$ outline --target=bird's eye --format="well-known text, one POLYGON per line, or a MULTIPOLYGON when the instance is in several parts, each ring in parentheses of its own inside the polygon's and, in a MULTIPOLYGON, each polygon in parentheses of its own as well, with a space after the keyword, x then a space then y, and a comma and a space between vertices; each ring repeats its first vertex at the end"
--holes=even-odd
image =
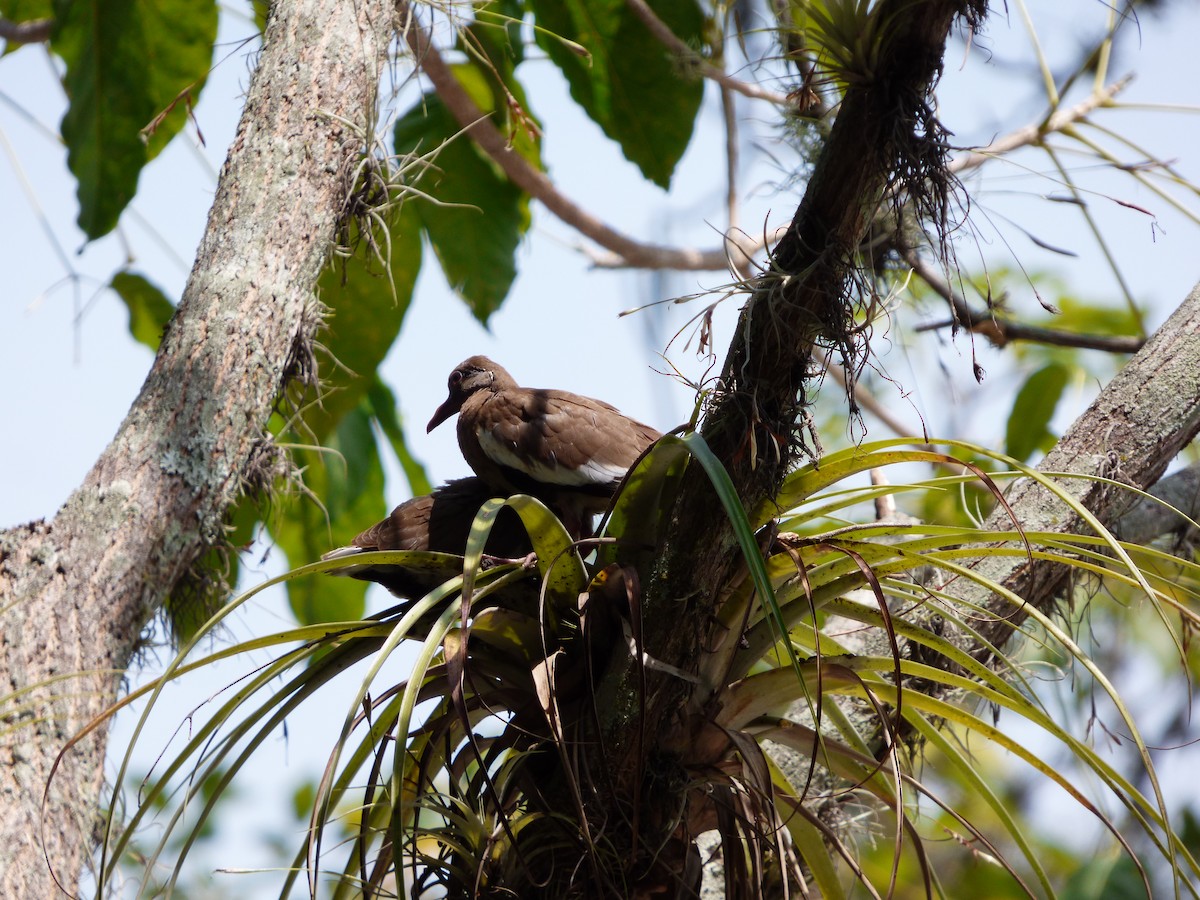
POLYGON ((449 384, 452 388, 457 386, 462 382, 463 374, 461 371, 453 371, 449 379, 449 384))

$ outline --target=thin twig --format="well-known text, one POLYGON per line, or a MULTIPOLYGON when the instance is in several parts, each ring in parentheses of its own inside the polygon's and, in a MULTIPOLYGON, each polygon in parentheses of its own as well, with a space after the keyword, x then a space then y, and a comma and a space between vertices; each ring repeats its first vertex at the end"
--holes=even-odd
POLYGON ((738 220, 739 200, 737 188, 737 176, 739 161, 738 136, 736 104, 732 91, 722 86, 720 92, 725 127, 726 147, 726 168, 727 190, 726 196, 727 214, 727 233, 733 232, 739 225, 738 220))
POLYGON ((54 22, 51 18, 38 19, 19 22, 14 22, 0 16, 0 37, 10 46, 47 42, 50 38, 54 22))
POLYGON ((993 159, 1022 147, 1040 143, 1046 135, 1060 131, 1084 119, 1097 108, 1106 106, 1132 81, 1132 76, 1127 76, 1098 91, 1071 108, 1057 110, 1039 122, 1030 124, 994 141, 985 147, 965 154, 952 160, 948 167, 951 174, 960 174, 965 171, 976 168, 993 159))
POLYGON ((963 325, 987 338, 995 346, 1002 347, 1013 341, 1022 340, 1057 346, 1099 350, 1118 353, 1135 353, 1146 342, 1141 336, 1119 336, 1083 334, 1016 323, 996 316, 993 310, 974 310, 965 298, 931 265, 914 250, 897 248, 901 257, 933 290, 950 304, 954 316, 948 321, 920 325, 915 330, 919 332, 940 328, 963 325))

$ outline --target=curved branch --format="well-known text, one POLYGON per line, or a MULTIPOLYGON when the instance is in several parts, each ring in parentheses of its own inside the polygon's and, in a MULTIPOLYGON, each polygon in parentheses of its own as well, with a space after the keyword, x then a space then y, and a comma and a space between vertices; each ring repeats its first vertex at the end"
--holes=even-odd
POLYGON ((615 259, 602 263, 611 266, 708 271, 728 268, 730 256, 748 258, 757 248, 744 248, 735 234, 726 239, 730 249, 703 251, 644 243, 627 236, 588 212, 560 191, 549 177, 535 168, 516 151, 469 95, 454 75, 433 43, 428 31, 417 20, 406 0, 399 0, 396 6, 401 19, 401 28, 418 64, 432 84, 440 99, 469 136, 497 163, 512 182, 542 204, 561 220, 615 255, 615 259))
POLYGON ((954 316, 949 322, 919 325, 915 330, 919 332, 944 327, 956 328, 964 324, 968 329, 984 336, 996 347, 1003 347, 1013 341, 1026 341, 1058 346, 1098 350, 1117 353, 1136 353, 1145 343, 1145 339, 1139 336, 1083 334, 1023 324, 998 317, 993 310, 974 310, 962 295, 931 265, 914 250, 896 248, 902 258, 922 280, 950 304, 954 316))

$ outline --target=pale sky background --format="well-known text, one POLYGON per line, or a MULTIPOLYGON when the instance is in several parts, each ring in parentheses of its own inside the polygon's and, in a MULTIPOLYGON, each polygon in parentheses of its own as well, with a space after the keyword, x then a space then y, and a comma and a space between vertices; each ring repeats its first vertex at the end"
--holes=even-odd
MULTIPOLYGON (((65 105, 52 60, 38 47, 0 58, 0 252, 9 286, 0 305, 0 363, 5 441, 0 441, 0 526, 53 515, 110 440, 147 373, 152 355, 128 336, 125 307, 101 287, 126 260, 176 299, 182 290, 238 115, 254 52, 238 42, 254 29, 243 14, 223 10, 218 63, 196 111, 207 146, 199 147, 191 128, 144 171, 134 203, 118 233, 86 247, 75 225, 74 185, 66 176, 65 153, 54 136, 65 105)), ((666 430, 688 417, 691 393, 652 370, 665 368, 657 353, 700 307, 659 307, 654 313, 618 318, 620 310, 721 285, 724 273, 637 273, 593 270, 573 232, 535 204, 533 232, 519 252, 520 275, 505 306, 485 332, 449 293, 429 253, 403 333, 384 367, 410 429, 412 448, 436 481, 467 474, 449 426, 425 436, 422 426, 443 396, 446 375, 459 360, 482 351, 502 363, 524 384, 568 389, 609 400, 629 414, 666 430)), ((549 171, 575 200, 623 230, 647 241, 714 247, 723 227, 723 138, 715 93, 709 85, 698 133, 669 194, 644 184, 616 148, 573 106, 552 64, 531 60, 519 70, 535 111, 549 128, 542 148, 549 171)), ((960 232, 958 250, 965 268, 974 269, 981 254, 993 265, 1011 265, 1013 252, 1031 269, 1054 268, 1081 297, 1119 303, 1112 279, 1074 207, 1036 198, 1061 192, 1057 185, 1002 163, 989 168, 972 212, 981 239, 960 232), (1079 252, 1077 259, 1048 255, 1003 220, 1008 215, 1047 242, 1079 252), (1002 228, 1012 251, 989 230, 988 217, 1002 228)), ((969 344, 962 338, 934 353, 926 342, 910 355, 896 331, 887 367, 911 397, 885 385, 878 395, 917 431, 922 415, 931 435, 956 434, 1001 450, 1014 379, 1002 354, 977 346, 989 376, 982 390, 971 379, 969 344)), ((948 53, 941 97, 943 119, 962 146, 977 145, 1036 118, 1046 106, 1035 85, 1011 67, 1030 53, 1015 3, 1008 20, 996 15, 974 47, 958 40, 948 53)), ((1164 319, 1200 276, 1200 231, 1153 194, 1095 172, 1097 189, 1153 211, 1158 222, 1098 194, 1092 197, 1097 216, 1152 327, 1164 319)), ((1183 3, 1166 18, 1146 17, 1126 34, 1111 74, 1138 73, 1121 99, 1194 106, 1200 101, 1196 39, 1200 31, 1200 5, 1183 3)), ((269 864, 257 834, 277 821, 268 806, 288 804, 275 793, 317 773, 327 751, 331 720, 339 723, 345 709, 332 699, 325 722, 289 722, 289 734, 252 766, 247 802, 219 856, 220 864, 251 867, 269 864)), ((795 190, 776 190, 788 175, 771 160, 789 161, 764 112, 739 99, 743 123, 743 228, 756 233, 791 217, 795 190)), ((1178 110, 1105 112, 1099 119, 1177 164, 1183 174, 1200 181, 1200 115, 1178 110)), ((1047 49, 1079 45, 1103 26, 1104 6, 1094 0, 1032 3, 1047 49)), ((143 769, 155 759, 185 711, 237 675, 182 691, 137 752, 143 769)), ((285 605, 278 594, 257 599, 233 629, 239 638, 288 626, 285 605)), ((260 552, 244 562, 246 585, 282 570, 278 553, 258 568, 260 552)), ((680 341, 669 358, 693 378, 706 368, 680 341)), ((717 319, 716 347, 723 355, 738 301, 729 301, 717 319)), ((221 875, 217 890, 253 897, 255 880, 221 875)), ((388 490, 392 503, 407 498, 406 485, 391 466, 388 490)), ((1029 295, 1012 298, 1018 314, 1038 311, 1029 295)), ((1046 157, 1024 154, 1024 165, 1045 172, 1046 157)), ((130 721, 119 721, 113 747, 128 738, 130 721)), ((892 435, 869 419, 871 439, 892 435)), ((406 93, 391 113, 404 112, 413 97, 406 93)), ((1081 385, 1075 409, 1095 386, 1081 385)), ((826 434, 827 447, 846 438, 826 434)))

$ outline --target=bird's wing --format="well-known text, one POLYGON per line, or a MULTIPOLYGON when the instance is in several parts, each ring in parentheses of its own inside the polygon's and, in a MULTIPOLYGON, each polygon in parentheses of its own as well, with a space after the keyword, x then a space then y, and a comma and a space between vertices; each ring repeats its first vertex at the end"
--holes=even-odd
POLYGON ((363 550, 427 550, 429 540, 429 520, 433 504, 430 496, 422 496, 407 501, 394 509, 388 516, 354 538, 353 545, 363 550))
POLYGON ((661 435, 653 429, 627 417, 606 403, 566 392, 548 391, 527 391, 513 409, 499 410, 485 426, 481 421, 477 434, 480 446, 489 458, 500 465, 523 472, 542 483, 575 487, 612 484, 620 480, 641 452, 661 435))

